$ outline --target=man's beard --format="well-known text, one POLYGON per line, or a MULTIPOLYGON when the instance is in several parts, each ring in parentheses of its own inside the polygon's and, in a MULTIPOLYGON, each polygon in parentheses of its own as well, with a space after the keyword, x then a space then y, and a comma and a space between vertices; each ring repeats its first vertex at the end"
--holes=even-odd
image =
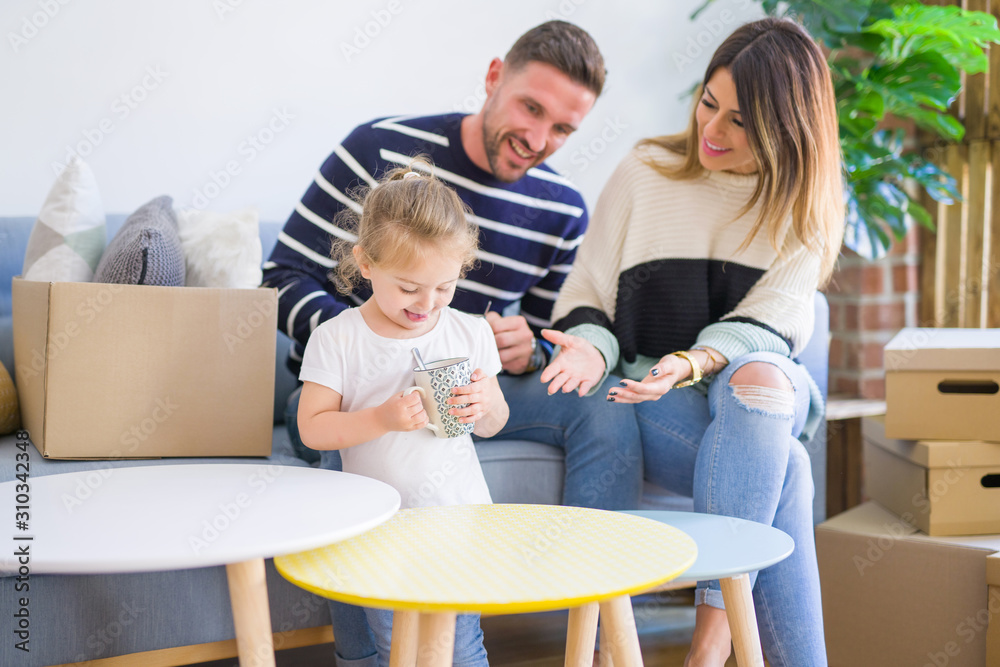
POLYGON ((494 177, 503 182, 512 183, 517 181, 524 177, 528 169, 537 166, 542 162, 541 156, 527 166, 522 168, 512 166, 509 162, 504 163, 500 155, 504 143, 511 137, 518 138, 511 133, 505 133, 495 132, 491 134, 490 119, 490 111, 485 111, 482 128, 484 147, 487 161, 494 177), (516 176, 511 177, 509 173, 515 169, 516 176))

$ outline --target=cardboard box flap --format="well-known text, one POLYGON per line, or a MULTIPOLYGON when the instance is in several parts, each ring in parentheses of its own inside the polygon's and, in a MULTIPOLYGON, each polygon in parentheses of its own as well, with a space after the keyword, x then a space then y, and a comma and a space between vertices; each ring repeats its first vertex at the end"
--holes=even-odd
POLYGON ((957 466, 995 468, 1000 472, 1000 443, 968 440, 917 440, 895 439, 887 437, 885 433, 885 419, 881 416, 865 418, 862 422, 862 433, 864 439, 886 450, 926 468, 945 468, 957 466))
POLYGON ((993 554, 1000 552, 1000 535, 929 536, 923 533, 877 503, 870 501, 837 515, 817 526, 817 531, 822 529, 859 535, 888 537, 893 540, 937 544, 983 551, 993 554))
POLYGON ((15 362, 14 375, 20 406, 22 424, 37 443, 44 439, 45 387, 48 355, 46 348, 49 338, 48 326, 51 284, 47 282, 25 281, 18 277, 12 279, 12 320, 18 324, 13 330, 15 362))
POLYGON ((994 372, 1000 375, 1000 329, 903 328, 885 347, 885 367, 887 371, 943 371, 994 372))
MULTIPOLYGON (((987 557, 987 583, 994 586, 1000 586, 1000 552, 987 557)), ((998 617, 998 622, 1000 622, 1000 617, 998 617)))

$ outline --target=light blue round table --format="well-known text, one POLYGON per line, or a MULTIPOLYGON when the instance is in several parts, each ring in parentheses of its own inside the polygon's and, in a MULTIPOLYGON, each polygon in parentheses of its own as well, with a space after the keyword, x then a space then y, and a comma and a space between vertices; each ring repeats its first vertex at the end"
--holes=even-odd
MULTIPOLYGON (((794 551, 794 542, 791 537, 779 529, 754 522, 725 516, 673 511, 631 511, 626 513, 643 517, 675 527, 690 536, 699 548, 695 563, 678 578, 666 585, 653 589, 658 591, 689 587, 700 581, 719 579, 738 665, 742 667, 763 667, 764 663, 748 574, 766 568, 787 558, 794 551)), ((609 664, 602 653, 602 667, 609 664)))

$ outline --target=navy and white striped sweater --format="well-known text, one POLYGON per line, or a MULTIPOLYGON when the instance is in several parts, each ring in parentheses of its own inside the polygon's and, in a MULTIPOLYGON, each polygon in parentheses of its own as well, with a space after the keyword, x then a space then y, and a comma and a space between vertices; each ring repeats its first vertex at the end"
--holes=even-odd
POLYGON ((525 177, 514 183, 504 183, 476 166, 465 153, 461 141, 462 113, 436 116, 384 118, 358 126, 330 155, 286 223, 264 268, 263 285, 279 288, 279 327, 295 341, 289 360, 290 369, 297 373, 307 339, 317 325, 351 306, 360 305, 371 295, 366 285, 347 297, 339 294, 327 275, 335 264, 330 258, 331 235, 353 240, 353 236, 333 223, 338 212, 346 206, 357 207, 348 193, 359 186, 374 184, 389 169, 407 165, 413 155, 427 155, 435 166, 434 175, 449 184, 470 207, 480 228, 479 266, 459 282, 451 307, 470 313, 482 313, 491 300, 491 309, 499 312, 520 299, 521 313, 535 331, 551 325, 551 313, 558 292, 569 271, 589 220, 583 198, 568 181, 545 165, 529 170, 525 177))

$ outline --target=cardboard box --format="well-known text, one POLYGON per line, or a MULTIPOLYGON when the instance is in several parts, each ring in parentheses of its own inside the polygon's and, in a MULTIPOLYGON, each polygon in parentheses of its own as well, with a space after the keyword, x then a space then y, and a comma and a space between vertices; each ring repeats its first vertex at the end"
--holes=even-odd
POLYGON ((865 485, 866 494, 925 533, 934 536, 992 534, 1000 534, 1000 444, 978 441, 956 441, 900 440, 887 437, 882 416, 863 419, 862 430, 864 443, 865 485))
POLYGON ((924 535, 876 503, 868 501, 819 525, 815 532, 822 589, 824 621, 830 667, 881 667, 901 665, 920 667, 982 667, 985 663, 990 610, 1000 604, 988 597, 986 558, 1000 550, 1000 536, 956 537, 932 537, 924 535))
POLYGON ((886 434, 892 438, 919 440, 981 440, 1000 443, 1000 329, 957 329, 907 328, 899 332, 885 347, 886 390, 886 434))
POLYGON ((269 456, 272 437, 277 297, 275 289, 220 289, 26 281, 16 277, 12 284, 15 363, 23 424, 41 455, 51 458, 128 458, 202 456, 269 456))
POLYGON ((987 582, 989 586, 989 611, 991 615, 987 636, 987 665, 992 666, 1000 665, 1000 553, 991 555, 987 559, 987 582))

